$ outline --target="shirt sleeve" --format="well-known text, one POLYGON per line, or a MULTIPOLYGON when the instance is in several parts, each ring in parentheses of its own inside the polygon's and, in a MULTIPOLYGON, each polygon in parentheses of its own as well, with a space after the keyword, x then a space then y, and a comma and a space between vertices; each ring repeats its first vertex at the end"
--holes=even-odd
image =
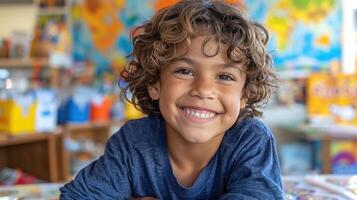
POLYGON ((283 199, 283 192, 282 188, 279 163, 274 139, 269 129, 268 129, 262 125, 260 126, 254 125, 249 127, 247 131, 241 135, 236 154, 235 163, 228 179, 228 182, 225 194, 220 197, 221 200, 235 199, 236 200, 242 199, 246 200, 253 199, 264 199, 262 200, 273 199, 278 200, 283 199))
POLYGON ((131 195, 131 186, 132 162, 129 155, 128 147, 128 142, 125 140, 123 127, 119 132, 113 135, 108 142, 104 154, 99 159, 93 162, 83 169, 76 175, 75 179, 64 185, 60 190, 61 194, 59 199, 63 200, 80 200, 84 199, 88 200, 97 199, 129 199, 131 195))

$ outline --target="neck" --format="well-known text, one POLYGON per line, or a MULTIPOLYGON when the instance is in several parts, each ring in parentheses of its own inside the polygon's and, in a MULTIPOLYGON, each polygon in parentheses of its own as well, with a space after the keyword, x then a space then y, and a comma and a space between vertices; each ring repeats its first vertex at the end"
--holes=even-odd
POLYGON ((209 162, 217 151, 221 143, 224 134, 221 134, 214 138, 206 142, 202 143, 191 143, 186 140, 179 134, 176 131, 167 129, 167 141, 170 161, 174 175, 179 184, 188 187, 193 185, 199 175, 201 171, 209 162))
POLYGON ((185 140, 178 134, 172 131, 167 130, 167 140, 170 159, 171 163, 177 167, 183 169, 187 168, 192 169, 200 170, 208 164, 217 151, 220 145, 223 138, 224 134, 218 136, 204 143, 190 143, 185 140))

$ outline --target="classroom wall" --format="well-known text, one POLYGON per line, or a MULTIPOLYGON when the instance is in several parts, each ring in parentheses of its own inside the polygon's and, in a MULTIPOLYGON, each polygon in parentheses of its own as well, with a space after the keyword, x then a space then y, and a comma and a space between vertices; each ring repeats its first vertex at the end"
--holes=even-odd
POLYGON ((11 31, 15 30, 26 31, 30 33, 32 33, 35 22, 37 12, 35 6, 32 4, 1 4, 0 7, 0 38, 9 37, 11 36, 11 31))

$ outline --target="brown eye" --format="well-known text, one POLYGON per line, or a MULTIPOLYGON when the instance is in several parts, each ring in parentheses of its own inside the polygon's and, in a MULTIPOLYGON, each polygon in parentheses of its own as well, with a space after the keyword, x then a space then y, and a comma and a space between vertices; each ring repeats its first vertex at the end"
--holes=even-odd
POLYGON ((231 75, 223 74, 221 76, 220 74, 217 78, 217 79, 225 81, 234 81, 235 80, 231 75))
POLYGON ((177 74, 188 75, 193 75, 193 73, 191 69, 185 68, 180 68, 182 69, 178 69, 173 72, 177 74))

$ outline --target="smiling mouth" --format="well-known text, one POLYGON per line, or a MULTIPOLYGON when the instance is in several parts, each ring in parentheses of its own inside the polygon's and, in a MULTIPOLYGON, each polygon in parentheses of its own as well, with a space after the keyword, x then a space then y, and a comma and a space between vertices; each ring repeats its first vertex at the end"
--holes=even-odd
POLYGON ((218 113, 212 112, 211 111, 195 109, 187 107, 180 107, 181 110, 188 115, 199 119, 210 119, 215 117, 218 113))

